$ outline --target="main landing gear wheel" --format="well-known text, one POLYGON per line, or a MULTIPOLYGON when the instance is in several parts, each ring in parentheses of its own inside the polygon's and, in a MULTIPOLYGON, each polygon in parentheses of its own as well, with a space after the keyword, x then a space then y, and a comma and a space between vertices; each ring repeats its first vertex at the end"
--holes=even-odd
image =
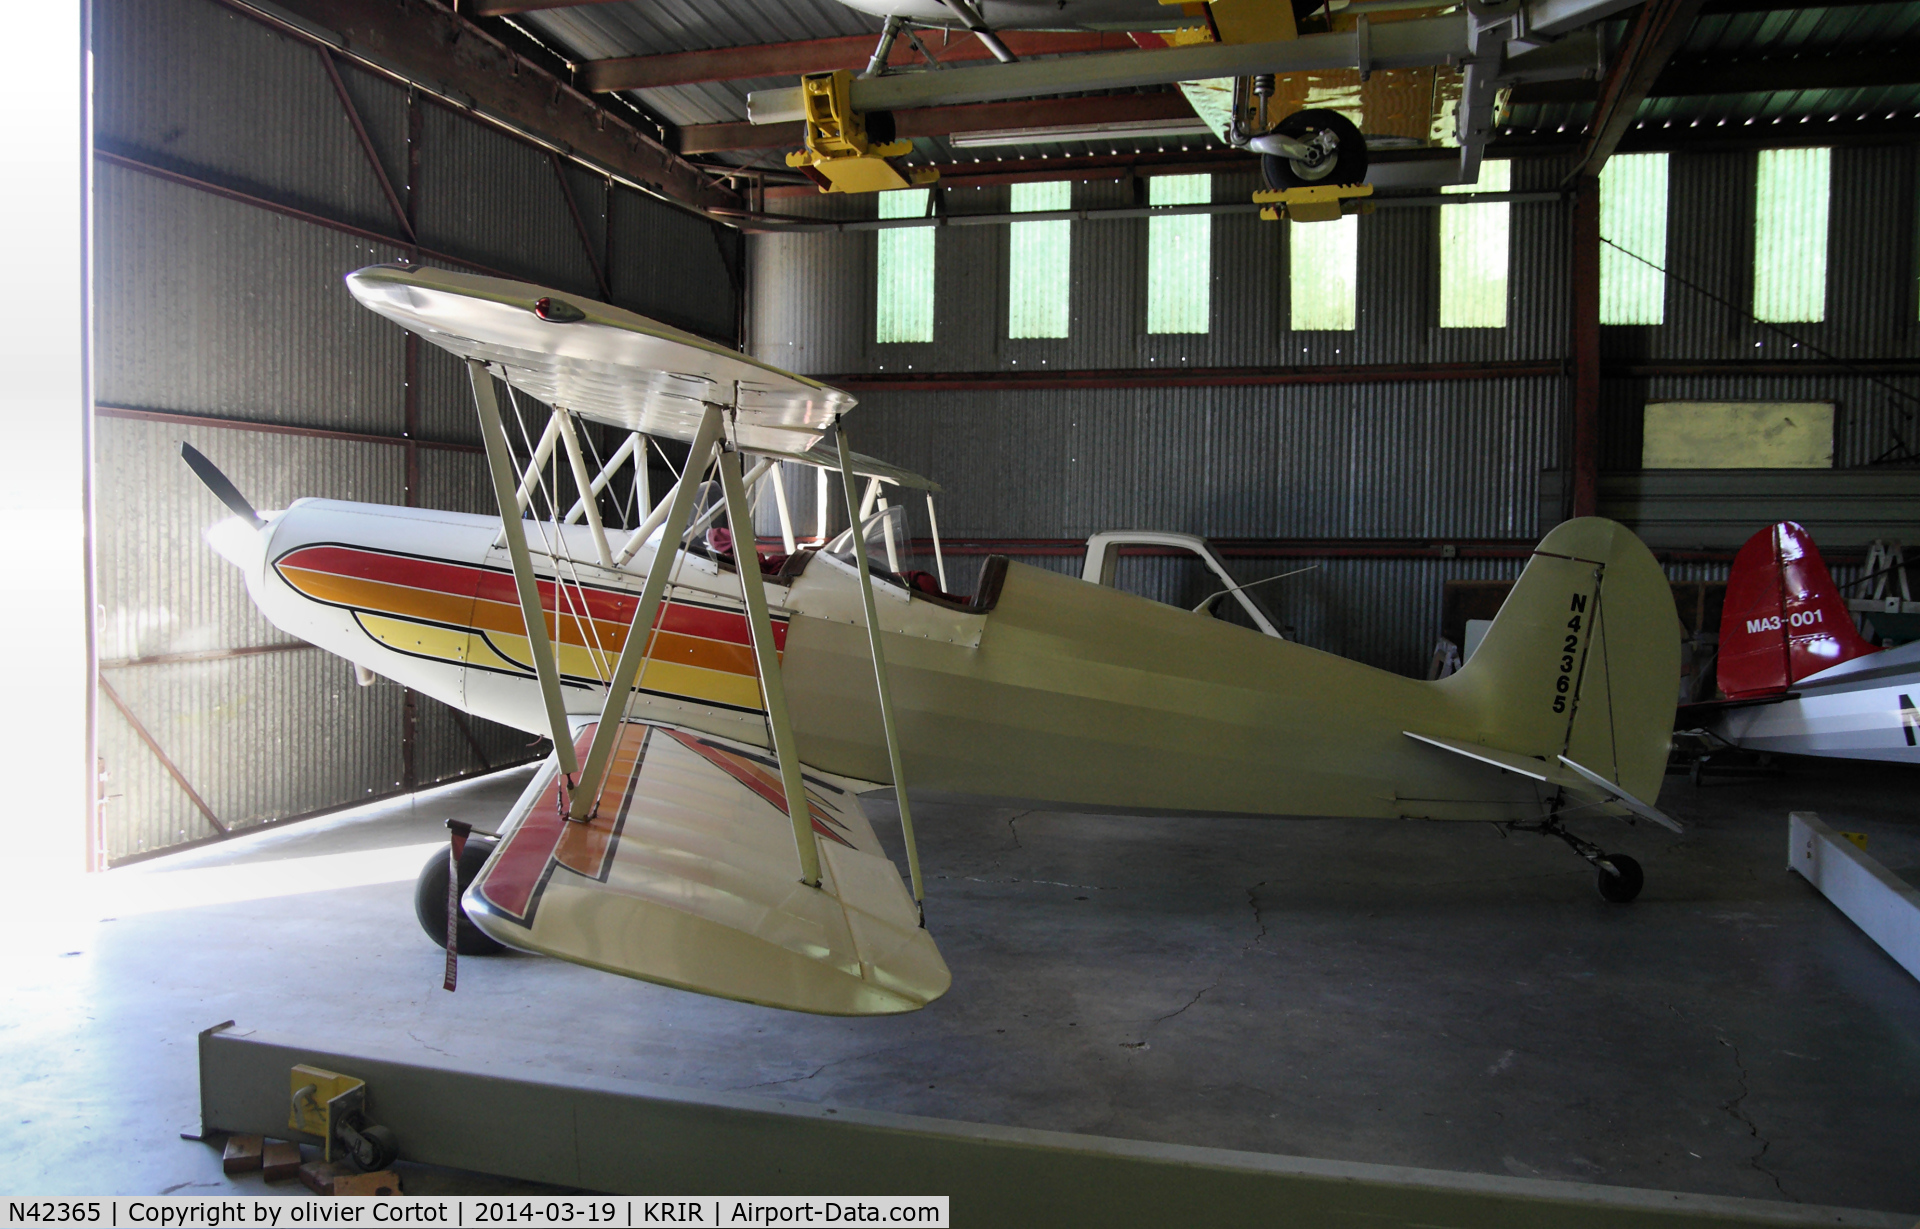
MULTIPOLYGON (((416 884, 415 903, 416 917, 428 937, 439 947, 445 948, 449 867, 450 858, 443 848, 431 857, 422 869, 416 884)), ((495 954, 506 949, 474 925, 462 908, 457 929, 457 953, 461 956, 479 956, 495 954)), ((496 842, 476 837, 468 839, 460 861, 459 889, 464 894, 493 851, 496 842)))
POLYGON ((1617 904, 1629 903, 1639 895, 1644 884, 1643 872, 1637 861, 1625 855, 1611 854, 1597 862, 1597 888, 1600 895, 1607 902, 1617 904))
POLYGON ((1325 109, 1305 109, 1289 115, 1275 126, 1275 132, 1313 146, 1314 156, 1308 159, 1293 159, 1271 154, 1261 156, 1263 176, 1268 189, 1276 190, 1323 185, 1354 185, 1364 181, 1368 163, 1365 139, 1356 126, 1341 113, 1325 109))

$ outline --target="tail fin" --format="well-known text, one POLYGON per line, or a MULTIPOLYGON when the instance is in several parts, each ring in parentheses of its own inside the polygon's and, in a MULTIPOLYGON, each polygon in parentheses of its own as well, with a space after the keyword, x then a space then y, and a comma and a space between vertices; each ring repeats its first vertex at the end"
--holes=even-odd
POLYGON ((1542 540, 1474 655, 1458 674, 1434 684, 1458 696, 1481 744, 1554 762, 1562 754, 1640 798, 1654 799, 1664 776, 1680 672, 1680 625, 1666 576, 1647 548, 1626 527, 1599 517, 1565 521, 1542 540))
POLYGON ((1857 633, 1851 616, 1808 532, 1800 525, 1791 521, 1778 523, 1753 535, 1738 552, 1730 573, 1723 610, 1717 670, 1720 688, 1731 700, 1782 691, 1807 676, 1878 650, 1857 633))

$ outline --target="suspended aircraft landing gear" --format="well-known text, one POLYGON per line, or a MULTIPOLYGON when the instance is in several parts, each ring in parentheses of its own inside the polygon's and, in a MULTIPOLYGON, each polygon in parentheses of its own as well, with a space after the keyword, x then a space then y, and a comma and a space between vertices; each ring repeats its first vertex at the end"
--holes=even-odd
MULTIPOLYGON (((416 916, 422 928, 435 945, 444 948, 446 939, 449 855, 443 850, 431 856, 421 871, 416 884, 415 903, 416 916)), ((462 909, 457 928, 457 953, 462 956, 492 955, 505 950, 503 946, 476 927, 462 909)), ((468 839, 460 860, 459 891, 464 893, 494 850, 495 841, 475 836, 468 839)))
POLYGON ((1637 860, 1622 854, 1611 854, 1566 829, 1558 817, 1554 816, 1536 823, 1517 823, 1508 825, 1509 830, 1532 832, 1561 839, 1583 858, 1596 868, 1597 876, 1596 887, 1603 900, 1616 904, 1630 903, 1639 895, 1644 885, 1644 874, 1637 860))

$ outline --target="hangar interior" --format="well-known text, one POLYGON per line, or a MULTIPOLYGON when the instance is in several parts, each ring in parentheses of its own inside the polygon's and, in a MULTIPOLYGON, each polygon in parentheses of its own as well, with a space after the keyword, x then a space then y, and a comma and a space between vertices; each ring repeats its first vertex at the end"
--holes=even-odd
MULTIPOLYGON (((1139 529, 1204 537, 1289 641, 1421 680, 1493 613, 1547 531, 1576 512, 1621 520, 1655 552, 1693 653, 1712 642, 1735 551, 1774 520, 1803 522, 1843 588, 1873 581, 1868 551, 1920 523, 1920 2, 1651 0, 1605 17, 1589 78, 1513 86, 1475 184, 1393 195, 1332 223, 1262 220, 1257 162, 1206 131, 1171 85, 899 112, 907 167, 940 171, 932 188, 824 194, 788 167, 790 132, 747 122, 747 94, 866 61, 880 18, 828 1, 95 0, 91 7, 97 804, 85 832, 89 878, 25 958, 6 1049, 24 1111, 0 1127, 12 1189, 150 1192, 260 1188, 174 1133, 193 1117, 193 1035, 219 1021, 467 1063, 1155 1143, 1736 1198, 1857 1218, 1920 1211, 1911 1122, 1920 1097, 1920 984, 1784 863, 1788 811, 1817 811, 1912 888, 1920 879, 1910 764, 1792 757, 1664 782, 1657 804, 1687 829, 1609 832, 1648 872, 1633 906, 1606 905, 1567 849, 1492 826, 1079 813, 933 797, 916 806, 929 924, 954 975, 945 999, 900 1018, 838 1020, 719 1000, 522 954, 462 962, 459 992, 440 990, 441 954, 410 923, 414 874, 456 818, 490 831, 551 744, 372 674, 267 623, 203 533, 223 512, 178 454, 190 443, 263 510, 310 497, 498 514, 461 362, 355 304, 342 277, 394 261, 510 279, 621 308, 852 394, 851 441, 940 488, 905 504, 898 561, 969 595, 995 556, 1079 577, 1091 534, 1139 529), (1724 438, 1674 442, 1662 406, 1716 406, 1724 438)), ((1123 551, 1112 585, 1187 610, 1224 583, 1190 552, 1123 551)), ((796 539, 822 543, 848 526, 825 473, 787 467, 778 477, 796 539)), ((688 456, 667 440, 602 497, 610 524, 635 525, 688 456)), ((1133 47, 1119 33, 1007 35, 1028 60, 1133 47)), ((515 1190, 512 1178, 416 1167, 410 1191, 515 1190)), ((891 855, 905 857, 891 794, 863 802, 891 855)), ((971 64, 985 53, 944 34, 935 50, 971 64)))

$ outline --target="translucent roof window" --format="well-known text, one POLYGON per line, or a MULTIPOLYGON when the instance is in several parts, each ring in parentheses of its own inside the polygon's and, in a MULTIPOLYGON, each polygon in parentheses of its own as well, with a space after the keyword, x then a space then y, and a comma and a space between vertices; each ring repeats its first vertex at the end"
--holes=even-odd
POLYGON ((1824 148, 1762 150, 1758 156, 1755 204, 1753 314, 1762 322, 1819 322, 1824 319, 1831 170, 1831 149, 1824 148))
MULTIPOLYGON (((1510 220, 1511 205, 1504 202, 1445 205, 1440 208, 1440 324, 1442 328, 1505 328, 1507 320, 1510 220)), ((1478 181, 1471 185, 1443 186, 1442 193, 1504 192, 1510 189, 1510 163, 1506 161, 1482 161, 1478 181)))
MULTIPOLYGON (((1149 218, 1148 269, 1148 332, 1156 334, 1209 332, 1211 215, 1199 214, 1149 218)), ((1149 204, 1156 206, 1209 203, 1211 199, 1211 177, 1207 175, 1157 176, 1149 180, 1149 204)))
POLYGON ((1669 155, 1663 152, 1611 156, 1604 166, 1600 178, 1600 322, 1605 325, 1662 325, 1664 320, 1669 155))
MULTIPOLYGON (((933 341, 935 274, 935 227, 888 228, 877 232, 876 341, 882 343, 933 341)), ((878 215, 881 219, 921 217, 927 213, 929 193, 928 189, 904 189, 878 193, 878 215)))
POLYGON ((1346 215, 1334 222, 1288 223, 1290 323, 1292 330, 1353 330, 1356 318, 1358 215, 1346 215))
MULTIPOLYGON (((1014 223, 1009 227, 1008 314, 1009 338, 1065 338, 1069 333, 1071 246, 1071 223, 1068 219, 1014 223)), ((1017 213, 1062 210, 1071 208, 1071 183, 1067 181, 1012 184, 1012 210, 1017 213)))

